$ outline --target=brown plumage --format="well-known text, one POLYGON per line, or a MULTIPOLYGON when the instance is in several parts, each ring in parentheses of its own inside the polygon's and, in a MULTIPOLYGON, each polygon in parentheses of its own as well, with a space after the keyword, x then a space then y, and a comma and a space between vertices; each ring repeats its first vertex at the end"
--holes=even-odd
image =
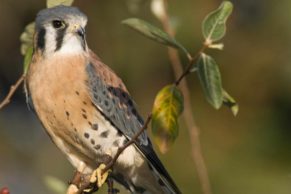
MULTIPOLYGON (((137 112, 135 105, 121 79, 88 48, 85 39, 84 28, 88 19, 77 8, 59 6, 54 8, 43 10, 37 15, 36 25, 35 45, 33 59, 28 72, 26 83, 28 101, 33 108, 52 140, 67 157, 74 167, 83 173, 92 173, 104 160, 106 155, 114 156, 118 148, 126 143, 143 125, 142 119, 137 112)), ((145 131, 139 138, 139 143, 130 146, 121 154, 113 168, 112 178, 116 180, 133 193, 180 193, 155 153, 145 131)))

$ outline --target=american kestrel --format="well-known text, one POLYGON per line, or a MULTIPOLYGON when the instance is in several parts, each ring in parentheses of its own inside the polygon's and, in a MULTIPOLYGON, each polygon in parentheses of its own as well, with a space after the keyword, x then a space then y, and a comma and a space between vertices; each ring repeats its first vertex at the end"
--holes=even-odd
MULTIPOLYGON (((51 139, 66 156, 72 165, 78 170, 88 174, 93 173, 103 161, 106 155, 114 156, 119 148, 132 138, 140 129, 143 125, 143 120, 136 110, 135 105, 121 79, 88 48, 85 37, 85 27, 88 19, 78 8, 65 6, 59 6, 42 10, 37 14, 34 41, 34 52, 27 76, 26 87, 28 103, 35 111, 51 139)), ((133 193, 150 193, 154 194, 167 193, 173 194, 181 193, 155 153, 146 132, 143 132, 136 143, 126 148, 115 164, 109 176, 133 193)))

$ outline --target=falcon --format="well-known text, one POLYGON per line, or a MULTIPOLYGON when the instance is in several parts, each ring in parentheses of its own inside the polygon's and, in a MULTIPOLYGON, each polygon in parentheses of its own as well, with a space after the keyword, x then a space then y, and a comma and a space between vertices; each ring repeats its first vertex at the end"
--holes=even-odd
MULTIPOLYGON (((85 28, 88 18, 78 8, 60 5, 52 8, 42 10, 37 14, 34 39, 34 52, 25 83, 27 95, 27 100, 30 106, 36 113, 43 126, 53 142, 66 156, 72 165, 83 174, 91 174, 103 164, 105 156, 114 157, 118 149, 131 139, 142 127, 144 123, 136 109, 135 104, 121 79, 90 50, 85 39, 85 28)), ((181 193, 157 156, 148 137, 146 132, 143 132, 135 143, 126 148, 118 158, 112 169, 109 177, 122 185, 132 193, 171 194, 181 193)))

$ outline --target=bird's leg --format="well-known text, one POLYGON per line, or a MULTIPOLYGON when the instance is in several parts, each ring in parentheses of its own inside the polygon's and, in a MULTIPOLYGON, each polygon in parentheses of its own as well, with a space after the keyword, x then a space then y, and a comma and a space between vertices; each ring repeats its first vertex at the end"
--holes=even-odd
POLYGON ((74 174, 73 179, 69 182, 69 186, 67 190, 67 194, 75 194, 86 193, 87 190, 89 194, 98 190, 98 188, 96 189, 94 185, 91 185, 90 180, 90 174, 84 174, 85 169, 86 167, 85 163, 81 162, 80 162, 74 174))
POLYGON ((111 153, 108 153, 102 157, 102 162, 99 166, 92 174, 90 180, 91 183, 97 183, 98 188, 100 188, 106 181, 108 177, 111 170, 104 172, 102 171, 106 168, 106 164, 109 163, 110 160, 112 160, 111 153))
POLYGON ((67 190, 67 194, 75 194, 79 193, 79 186, 82 181, 82 172, 83 172, 85 168, 85 164, 82 162, 81 161, 78 167, 78 168, 74 174, 73 178, 70 182, 69 180, 69 186, 67 190))

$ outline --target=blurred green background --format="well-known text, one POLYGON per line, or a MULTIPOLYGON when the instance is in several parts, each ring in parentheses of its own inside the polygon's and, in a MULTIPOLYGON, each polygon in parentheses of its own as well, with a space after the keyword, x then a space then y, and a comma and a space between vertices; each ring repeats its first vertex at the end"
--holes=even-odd
MULTIPOLYGON (((287 0, 276 1, 268 0, 233 0, 234 12, 229 21, 226 37, 224 38, 225 48, 223 52, 210 51, 220 65, 225 89, 239 102, 240 112, 235 119, 227 108, 216 111, 208 104, 204 98, 196 76, 192 75, 188 79, 191 88, 194 117, 201 131, 201 142, 214 194, 291 194, 291 62, 291 1, 287 0)), ((88 15, 87 37, 89 45, 102 59, 120 75, 137 103, 141 114, 145 115, 150 111, 155 95, 160 88, 173 80, 173 74, 167 54, 166 48, 142 37, 136 33, 121 25, 120 21, 129 17, 138 17, 160 26, 150 11, 150 1, 142 0, 76 0, 75 4, 88 15)), ((51 193, 43 182, 45 176, 50 175, 65 181, 70 180, 74 170, 66 159, 51 142, 33 113, 27 109, 23 90, 19 89, 10 104, 0 112, 0 188, 7 185, 13 194, 46 194, 51 193)), ((34 20, 37 11, 45 7, 45 1, 29 0, 0 0, 0 95, 3 99, 10 87, 22 73, 22 57, 19 51, 20 46, 19 37, 26 24, 34 20)), ((169 4, 170 13, 177 28, 177 39, 181 42, 193 53, 201 46, 202 38, 200 27, 204 16, 219 5, 221 1, 215 0, 171 0, 169 4)), ((179 137, 169 153, 160 157, 184 194, 201 193, 196 171, 190 155, 190 146, 187 130, 182 123, 179 137)))

